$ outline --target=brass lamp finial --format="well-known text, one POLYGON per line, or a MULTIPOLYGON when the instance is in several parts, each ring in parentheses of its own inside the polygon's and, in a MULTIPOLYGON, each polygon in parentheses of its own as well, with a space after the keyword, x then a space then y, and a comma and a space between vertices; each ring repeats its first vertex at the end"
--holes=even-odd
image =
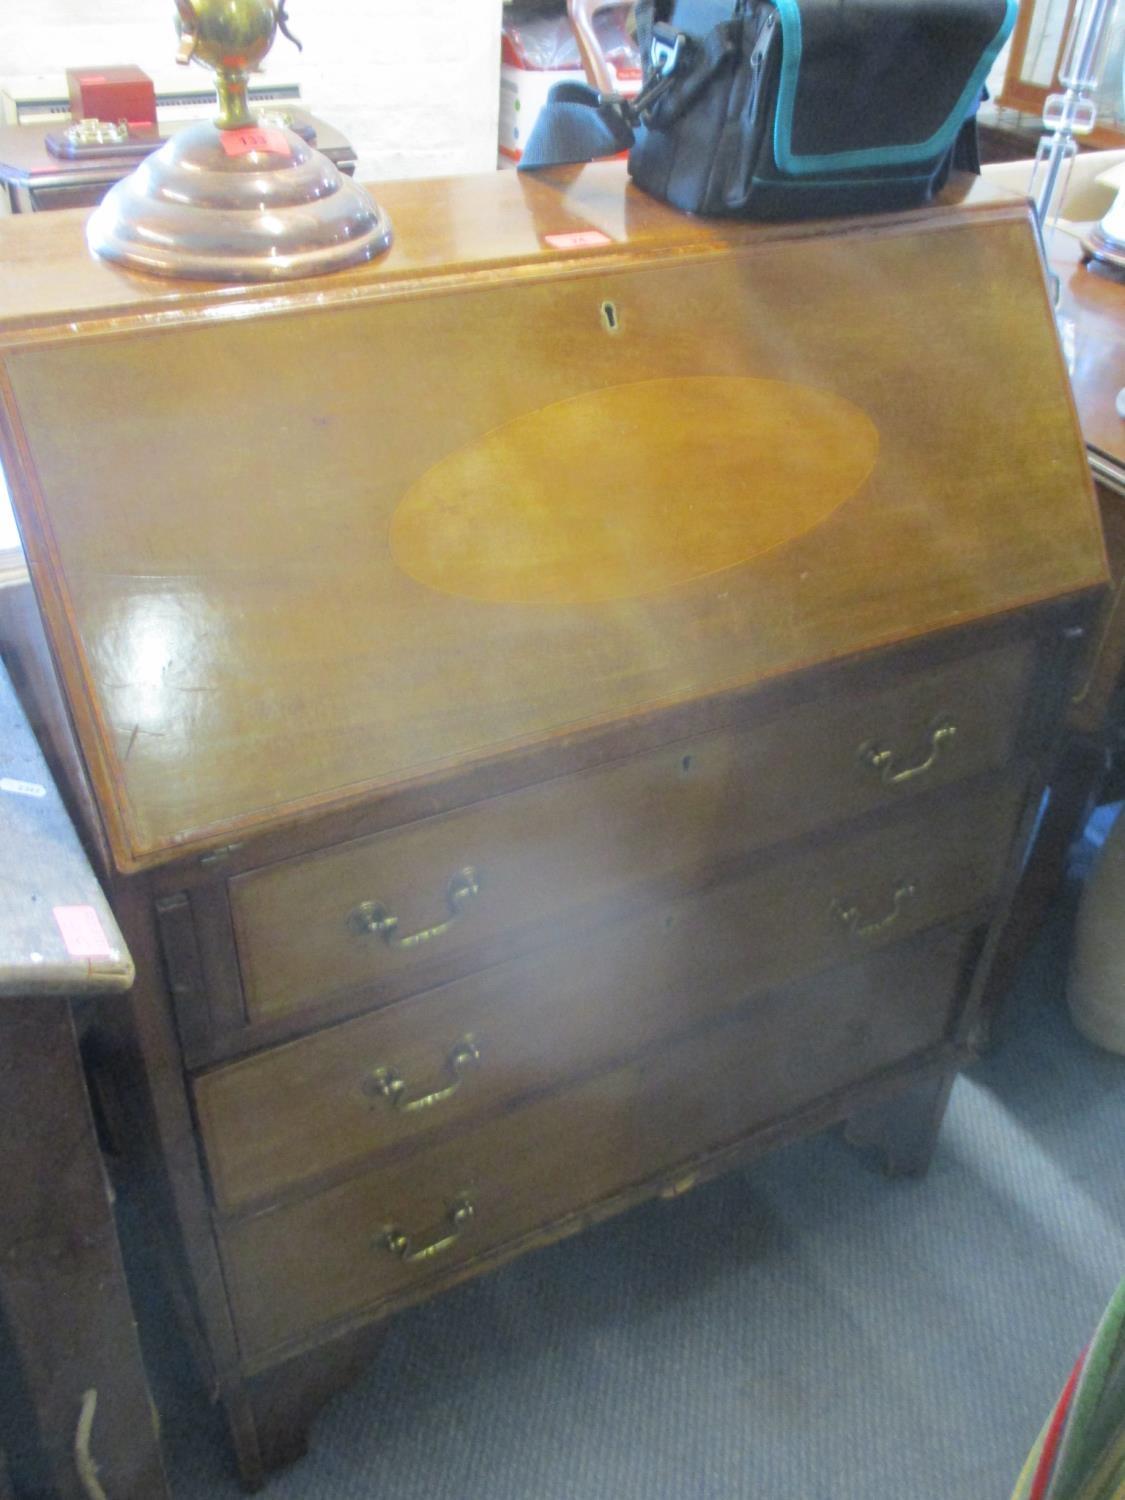
POLYGON ((301 43, 288 31, 285 0, 175 0, 180 41, 176 62, 185 65, 193 60, 215 71, 220 110, 216 122, 220 129, 239 129, 253 124, 247 101, 247 85, 250 74, 258 69, 271 47, 278 29, 300 49, 301 43))
POLYGON ((301 48, 288 29, 285 0, 175 0, 179 38, 178 63, 197 62, 215 72, 219 112, 214 122, 200 121, 176 132, 131 174, 112 188, 87 223, 87 242, 97 255, 152 274, 221 281, 268 281, 318 274, 360 264, 384 252, 391 245, 393 230, 378 204, 313 145, 313 130, 298 135, 285 117, 258 125, 247 104, 249 76, 259 68, 279 31, 301 48))

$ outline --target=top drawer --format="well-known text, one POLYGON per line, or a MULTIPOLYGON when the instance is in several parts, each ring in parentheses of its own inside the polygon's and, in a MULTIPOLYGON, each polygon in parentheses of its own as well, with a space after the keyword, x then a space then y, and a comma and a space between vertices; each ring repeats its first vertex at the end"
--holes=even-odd
POLYGON ((599 769, 541 784, 397 829, 237 876, 230 883, 231 906, 249 1020, 270 1020, 351 989, 385 986, 396 996, 431 983, 436 965, 463 971, 495 958, 497 941, 531 928, 550 936, 568 915, 625 894, 629 888, 788 838, 1003 763, 1010 756, 1034 666, 1034 646, 1021 641, 931 667, 881 686, 869 676, 849 678, 857 690, 834 698, 814 700, 749 729, 714 732, 599 769))

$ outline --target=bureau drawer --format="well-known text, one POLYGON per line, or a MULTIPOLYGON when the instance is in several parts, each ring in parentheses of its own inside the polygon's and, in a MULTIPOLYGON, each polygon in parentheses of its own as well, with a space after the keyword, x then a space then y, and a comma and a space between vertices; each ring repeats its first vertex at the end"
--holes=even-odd
POLYGON ((660 1038, 730 1010, 756 989, 829 966, 979 907, 994 895, 1023 800, 1020 783, 989 776, 865 821, 835 843, 815 839, 759 860, 749 873, 690 896, 662 903, 585 938, 475 973, 438 989, 195 1078, 196 1108, 217 1203, 225 1210, 268 1198, 309 1178, 356 1163, 371 1154, 485 1114, 586 1071, 610 1066, 660 1038))
POLYGON ((242 1351, 249 1360, 331 1322, 376 1308, 481 1257, 664 1173, 942 1040, 960 998, 974 938, 943 928, 818 978, 764 994, 737 1017, 561 1094, 550 1096, 400 1162, 370 1172, 311 1198, 219 1228, 221 1250, 242 1351))
POLYGON ((269 1020, 351 989, 384 985, 391 999, 462 970, 502 956, 487 946, 524 929, 560 934, 577 908, 595 909, 636 885, 697 868, 734 853, 771 844, 1001 764, 1011 756, 1036 659, 1030 641, 1023 640, 887 679, 870 669, 836 678, 835 697, 813 700, 748 728, 707 734, 601 769, 555 780, 411 825, 241 875, 230 881, 231 910, 249 1020, 269 1020))

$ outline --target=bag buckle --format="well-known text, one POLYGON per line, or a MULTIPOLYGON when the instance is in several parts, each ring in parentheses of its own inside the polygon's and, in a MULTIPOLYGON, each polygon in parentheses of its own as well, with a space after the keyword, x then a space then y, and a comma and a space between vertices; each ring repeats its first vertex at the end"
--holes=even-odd
POLYGON ((650 60, 654 70, 663 79, 670 77, 680 60, 687 40, 686 35, 677 31, 665 22, 659 22, 654 25, 650 53, 650 60))
POLYGON ((654 26, 650 50, 650 60, 653 70, 648 80, 636 95, 622 102, 627 117, 633 124, 645 119, 649 108, 671 87, 675 71, 683 59, 691 39, 667 23, 659 22, 654 26))

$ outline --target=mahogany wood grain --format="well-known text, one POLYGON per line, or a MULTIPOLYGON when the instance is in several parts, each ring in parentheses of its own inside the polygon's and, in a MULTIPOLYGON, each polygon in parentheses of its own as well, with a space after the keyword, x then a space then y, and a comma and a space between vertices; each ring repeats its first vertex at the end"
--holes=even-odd
POLYGON ((260 1021, 324 998, 326 973, 341 987, 373 984, 417 969, 421 983, 436 956, 467 967, 489 938, 530 923, 564 932, 576 907, 613 900, 624 888, 799 835, 1005 762, 1013 752, 1034 661, 1032 643, 1027 640, 925 672, 912 682, 825 703, 816 701, 748 731, 689 740, 596 772, 560 779, 380 836, 237 877, 231 883, 231 905, 249 1018, 260 1021), (447 921, 449 882, 468 866, 477 872, 480 888, 446 931, 413 947, 395 946, 350 920, 364 902, 377 901, 398 920, 398 938, 447 921), (860 757, 865 747, 877 747, 891 757, 884 768, 860 757), (933 741, 943 725, 954 730, 947 740, 933 741))
MULTIPOLYGON (((1068 718, 1071 728, 1080 733, 1097 734, 1106 728, 1113 702, 1125 676, 1125 492, 1100 481, 1096 485, 1111 574, 1112 591, 1104 603, 1090 637, 1084 668, 1071 701, 1068 718)), ((1125 319, 1125 291, 1123 287, 1122 314, 1125 319)))
POLYGON ((1106 543, 1112 590, 1106 595, 1086 649, 1086 658, 1068 716, 1069 726, 1078 734, 1097 735, 1105 730, 1113 699, 1125 669, 1125 419, 1117 410, 1117 395, 1125 388, 1125 277, 1096 262, 1083 263, 1077 240, 1060 233, 1052 243, 1052 262, 1060 277, 1059 318, 1070 365, 1070 374, 1081 428, 1096 477, 1096 495, 1106 543))
POLYGON ((17 1495, 86 1500, 93 1465, 120 1500, 159 1500, 167 1495, 157 1435, 115 1225, 112 1200, 88 1099, 72 1005, 83 1001, 123 1013, 134 965, 85 855, 6 672, 0 667, 0 1246, 0 1441, 17 1495))
MULTIPOLYGON (((1029 681, 1011 753, 1040 743, 1043 694, 1058 672, 1072 669, 1058 659, 1058 647, 1068 631, 1083 630, 1101 595, 1067 596, 1032 611, 966 621, 939 634, 891 644, 745 689, 733 685, 707 696, 674 704, 653 705, 605 729, 577 731, 383 787, 371 798, 326 809, 307 809, 287 824, 202 854, 189 853, 176 862, 147 872, 148 887, 160 897, 226 886, 237 876, 301 854, 310 854, 570 775, 606 767, 693 739, 734 730, 744 745, 752 745, 751 729, 779 735, 782 716, 841 701, 864 702, 875 694, 915 715, 923 709, 911 696, 927 673, 944 672, 958 662, 1031 642, 1040 680, 1029 681)), ((957 776, 957 759, 943 752, 933 773, 935 779, 957 776)))
MULTIPOLYGON (((530 256, 546 261, 582 263, 592 252, 547 244, 545 235, 601 232, 622 255, 665 249, 723 254, 732 246, 843 232, 869 225, 871 221, 815 221, 781 227, 690 218, 630 187, 623 192, 624 169, 620 163, 598 163, 531 174, 493 173, 435 181, 402 180, 372 185, 372 190, 397 227, 391 252, 366 267, 332 276, 332 295, 345 297, 364 285, 404 283, 472 268, 495 273, 530 256)), ((67 318, 104 321, 137 316, 175 321, 191 308, 216 302, 224 306, 317 300, 326 293, 324 280, 290 284, 279 294, 276 286, 194 286, 141 275, 90 256, 84 238, 86 213, 62 211, 48 215, 6 217, 0 224, 0 261, 7 271, 0 287, 0 325, 22 333, 59 324, 67 318), (47 221, 44 227, 31 229, 34 218, 47 221)), ((1023 209, 1012 195, 976 178, 955 175, 932 207, 875 221, 910 228, 947 220, 950 208, 979 221, 1023 209)))
POLYGON ((1057 233, 1051 245, 1052 263, 1060 278, 1059 322, 1068 359, 1076 407, 1096 481, 1096 491, 1112 583, 1089 630, 1049 774, 1050 797, 992 968, 983 1013, 993 1040, 1000 1038, 1012 1018, 1006 1014, 1005 1000, 1065 875, 1067 855, 1102 792, 1109 761, 1121 724, 1120 694, 1125 677, 1125 420, 1117 412, 1117 396, 1125 386, 1125 284, 1119 275, 1096 263, 1083 264, 1077 240, 1057 233))
POLYGON ((0 226, 0 435, 66 710, 49 732, 74 735, 115 871, 112 899, 139 969, 129 1021, 108 1035, 161 1221, 176 1223, 213 1388, 224 1400, 243 1478, 256 1484, 379 1319, 457 1280, 782 1140, 846 1117, 960 1063, 1068 687, 1070 633, 1087 625, 1106 575, 1088 472, 1024 204, 960 183, 932 211, 795 227, 691 221, 633 191, 613 164, 581 171, 394 186, 382 195, 399 235, 388 258, 351 274, 279 288, 189 288, 139 279, 89 258, 73 215, 0 226), (469 1078, 446 1125, 366 1146, 364 1121, 325 1102, 346 1070, 335 1036, 369 1037, 411 1081, 434 1076, 452 1022, 481 1025, 505 1079, 469 1078), (505 911, 475 940, 468 915, 445 952, 361 969, 335 932, 340 898, 386 900, 407 930, 428 925, 467 828, 500 860, 505 911), (423 1237, 466 1185, 483 1196, 465 1240, 424 1274, 369 1247, 390 1222, 423 1237), (919 781, 889 788, 856 763, 861 739, 888 737, 904 763, 918 763, 952 692, 967 730, 919 781), (207 1125, 223 1212, 208 1189, 191 1087, 220 1094, 232 1082, 207 1125), (876 951, 843 952, 836 902, 850 903, 876 951), (564 473, 572 452, 604 477, 598 500, 564 473), (609 241, 572 251, 546 237, 581 230, 609 241), (193 1070, 242 1052, 243 1070, 193 1070), (320 1029, 353 1014, 355 1033, 320 1029), (508 1028, 517 1007, 539 1024, 508 1028))
POLYGON ((89 1500, 88 1473, 95 1470, 115 1500, 168 1500, 157 1425, 141 1354, 105 1174, 92 1120, 69 1004, 60 997, 13 998, 0 996, 0 1178, 4 1185, 0 1221, 0 1448, 6 1452, 17 1496, 49 1495, 54 1500, 89 1500))
POLYGON ((324 1404, 360 1376, 386 1338, 386 1326, 368 1324, 346 1340, 329 1342, 298 1357, 274 1365, 248 1378, 245 1389, 247 1413, 261 1461, 261 1472, 248 1487, 257 1489, 268 1471, 293 1462, 307 1452, 310 1424, 324 1404))
MULTIPOLYGON (((370 988, 323 985, 298 1008, 248 1019, 228 899, 233 877, 299 853, 318 854, 337 843, 354 844, 359 837, 504 795, 508 791, 551 780, 574 758, 593 769, 619 765, 630 753, 643 755, 654 741, 691 755, 692 740, 677 737, 694 727, 710 738, 720 726, 735 733, 741 749, 730 812, 744 827, 743 852, 758 847, 751 814, 761 814, 781 837, 824 820, 820 788, 781 768, 809 756, 830 784, 831 756, 786 733, 783 719, 790 713, 812 724, 818 713, 856 736, 857 747, 874 723, 902 757, 923 754, 934 701, 924 684, 928 673, 949 689, 955 675, 969 736, 944 746, 927 772, 890 788, 894 802, 967 773, 968 762, 1000 753, 1005 731, 977 724, 978 702, 966 654, 977 662, 1001 718, 1022 656, 1031 646, 1038 664, 1013 722, 1008 755, 1035 752, 1060 690, 1057 642, 1082 614, 1072 605, 1036 614, 1031 632, 1020 620, 986 623, 917 645, 877 653, 744 694, 725 694, 632 724, 594 742, 556 741, 514 761, 475 766, 439 781, 388 794, 350 814, 332 813, 233 848, 225 856, 169 867, 152 878, 185 1061, 194 1068, 281 1041, 364 1010, 372 1002, 370 988), (758 733, 776 749, 776 765, 769 765, 759 749, 758 733), (837 718, 840 703, 855 704, 855 720, 837 718), (779 787, 778 798, 764 797, 755 784, 779 787)), ((383 1004, 456 978, 461 965, 431 941, 428 956, 394 974, 385 970, 378 984, 383 1004)), ((667 879, 632 885, 617 904, 619 914, 711 879, 707 864, 680 868, 667 879)), ((491 965, 534 950, 553 930, 548 925, 511 931, 474 949, 474 965, 491 965)), ((841 816, 880 800, 879 777, 837 759, 841 816)), ((570 909, 575 928, 587 929, 596 915, 588 906, 570 909)))
POLYGON ((760 861, 751 873, 577 940, 560 930, 555 949, 490 969, 408 1002, 197 1077, 192 1090, 217 1202, 225 1211, 280 1193, 311 1178, 439 1131, 459 1130, 468 1122, 594 1069, 603 1069, 663 1038, 727 1012, 755 990, 829 967, 987 904, 994 897, 1022 804, 1022 783, 993 776, 942 797, 940 823, 935 825, 932 797, 890 816, 869 820, 856 832, 760 861), (392 1067, 408 1084, 407 1098, 449 1086, 447 1059, 465 1037, 472 1037, 480 1054, 477 1066, 466 1069, 457 1092, 440 1106, 404 1113, 369 1089, 377 1067, 392 1067), (894 893, 908 880, 914 892, 897 907, 894 893), (859 915, 850 928, 841 914, 854 907, 859 915))
POLYGON ((946 1032, 965 944, 963 934, 942 932, 928 940, 925 963, 897 949, 808 984, 761 996, 739 1017, 618 1069, 413 1156, 400 1166, 383 1167, 311 1198, 223 1227, 219 1232, 240 1338, 246 1353, 257 1356, 360 1307, 368 1309, 419 1279, 440 1281, 444 1266, 461 1264, 539 1225, 551 1223, 698 1153, 721 1146, 761 1124, 939 1042, 946 1032), (383 1247, 379 1237, 388 1226, 403 1227, 419 1244, 441 1230, 449 1205, 465 1193, 472 1199, 475 1214, 463 1233, 440 1257, 410 1266, 383 1247))
POLYGON ((101 1015, 90 1039, 100 1055, 102 1081, 120 1125, 120 1144, 140 1205, 154 1239, 168 1241, 170 1268, 181 1277, 185 1333, 207 1388, 222 1395, 239 1452, 239 1463, 248 1475, 261 1465, 254 1448, 252 1427, 240 1426, 244 1401, 236 1344, 218 1257, 210 1226, 209 1207, 187 1093, 182 1081, 182 1059, 166 985, 164 964, 146 893, 139 883, 119 882, 111 888, 112 904, 136 965, 136 981, 127 1006, 101 1015))
MULTIPOLYGON (((908 1088, 950 1075, 971 1058, 965 1050, 943 1044, 894 1067, 882 1070, 853 1088, 833 1092, 780 1121, 755 1130, 720 1149, 698 1155, 689 1162, 635 1184, 617 1196, 597 1202, 559 1224, 519 1238, 462 1267, 448 1269, 442 1284, 445 1289, 563 1237, 572 1235, 654 1197, 665 1203, 670 1233, 675 1233, 677 1200, 698 1185, 733 1169, 744 1167, 772 1149, 846 1121, 853 1101, 861 1097, 871 1104, 891 1099, 908 1088)), ((277 1382, 269 1381, 268 1418, 271 1431, 287 1421, 295 1432, 306 1432, 322 1401, 324 1361, 334 1361, 338 1369, 362 1358, 383 1326, 359 1315, 298 1342, 272 1362, 263 1362, 260 1375, 268 1380, 276 1372, 277 1382)), ((397 1312, 427 1300, 433 1293, 424 1281, 396 1295, 386 1313, 397 1312)), ((252 1404, 259 1375, 256 1367, 245 1382, 252 1404)), ((646 1268, 638 1264, 636 1274, 643 1277, 646 1268)))
POLYGON ((1125 473, 1125 422, 1116 411, 1116 395, 1125 385, 1125 286, 1116 274, 1095 262, 1082 264, 1079 244, 1071 237, 1057 233, 1052 243, 1052 263, 1060 275, 1060 313, 1071 356, 1071 378, 1083 435, 1091 451, 1104 456, 1125 473))
MULTIPOLYGON (((570 263, 530 252, 520 275, 479 279, 424 278, 409 294, 377 279, 333 282, 312 312, 252 301, 254 316, 223 317, 224 301, 182 302, 175 327, 136 324, 127 338, 82 330, 0 353, 12 483, 75 718, 120 868, 157 863, 431 774, 560 735, 600 731, 637 713, 740 686, 1101 583, 1104 564, 1082 448, 1058 389, 1063 372, 1022 207, 980 218, 953 210, 940 232, 906 234, 897 219, 864 227, 862 255, 848 234, 736 239, 737 251, 679 254, 672 239, 570 263), (654 513, 694 507, 742 473, 746 507, 786 512, 793 496, 755 477, 794 445, 779 418, 766 445, 708 447, 675 401, 649 413, 660 382, 766 381, 846 399, 878 428, 878 461, 854 495, 786 544, 655 593, 580 602, 489 603, 419 584, 397 561, 387 536, 404 497, 429 469, 513 419, 537 413, 554 433, 575 399, 628 399, 634 413, 614 462, 654 513), (1002 410, 987 398, 995 348, 1019 340, 1002 410), (391 379, 366 376, 372 349, 411 351, 391 379), (678 470, 647 439, 652 415, 685 455, 678 470), (251 463, 238 459, 249 425, 270 435, 251 463), (161 455, 159 504, 147 482, 151 453, 161 455), (965 282, 989 288, 987 298, 961 297, 965 282), (934 403, 934 384, 957 395, 934 403)), ((633 546, 632 506, 609 497, 596 550, 608 557, 633 546)), ((815 487, 837 462, 834 443, 805 444, 803 484, 815 487)), ((538 515, 543 465, 512 481, 538 515)))

